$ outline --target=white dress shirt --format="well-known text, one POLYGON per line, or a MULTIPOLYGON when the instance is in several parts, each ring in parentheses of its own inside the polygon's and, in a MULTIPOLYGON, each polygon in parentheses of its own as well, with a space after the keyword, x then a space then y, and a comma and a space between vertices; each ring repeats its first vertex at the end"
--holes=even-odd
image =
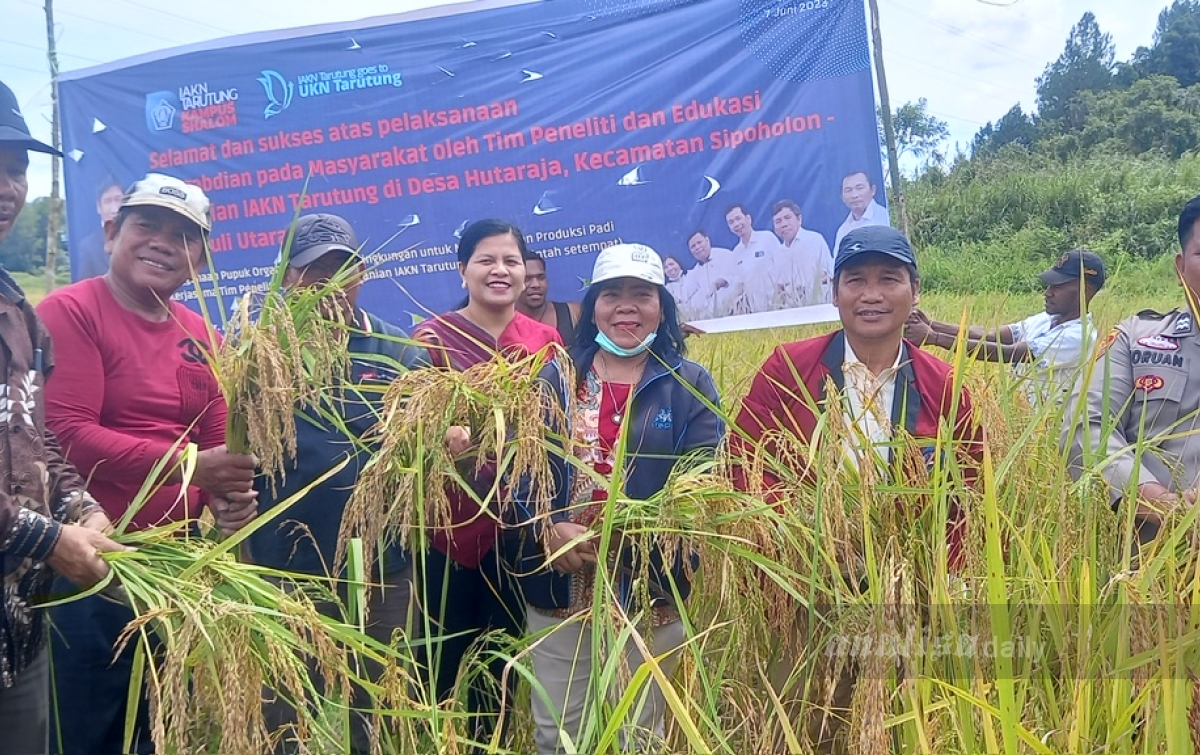
POLYGON ((1072 387, 1078 375, 1085 355, 1090 355, 1098 336, 1090 313, 1083 319, 1076 318, 1054 325, 1053 316, 1044 311, 1009 325, 1015 342, 1026 342, 1032 358, 1029 363, 1013 365, 1017 374, 1028 380, 1026 391, 1031 401, 1036 402, 1055 396, 1061 397, 1062 392, 1072 387))
POLYGON ((875 376, 857 356, 846 338, 842 368, 844 377, 843 415, 852 434, 846 440, 846 459, 854 468, 860 469, 867 460, 874 464, 889 459, 893 428, 891 422, 895 394, 896 380, 904 350, 902 343, 898 351, 894 364, 875 376), (864 458, 868 447, 874 453, 875 459, 864 458))
POLYGON ((736 265, 737 276, 742 284, 745 296, 742 308, 747 313, 772 311, 785 308, 787 304, 781 298, 784 292, 779 289, 787 286, 791 270, 781 264, 784 247, 772 231, 753 231, 748 242, 739 241, 732 251, 731 257, 736 265))
POLYGON ((807 306, 830 303, 832 290, 833 258, 826 240, 820 233, 801 228, 791 242, 782 244, 782 256, 794 272, 791 279, 795 290, 794 296, 800 301, 792 306, 807 306))
POLYGON ((887 211, 872 199, 861 218, 855 219, 852 211, 847 217, 838 230, 835 238, 834 253, 840 245, 843 237, 851 231, 862 227, 875 225, 882 226, 890 226, 890 220, 887 211))

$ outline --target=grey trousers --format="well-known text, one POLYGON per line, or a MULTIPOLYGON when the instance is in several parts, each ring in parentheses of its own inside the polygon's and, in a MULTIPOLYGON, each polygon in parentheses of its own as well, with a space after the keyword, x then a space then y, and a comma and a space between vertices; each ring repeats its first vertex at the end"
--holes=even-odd
MULTIPOLYGON (((532 695, 532 712, 536 728, 535 741, 538 755, 556 755, 565 751, 562 736, 570 737, 577 747, 585 713, 590 703, 593 668, 592 629, 589 622, 563 620, 544 615, 530 606, 527 611, 527 625, 530 635, 553 629, 531 649, 534 674, 545 695, 535 689, 532 695)), ((660 686, 651 678, 632 710, 628 728, 621 738, 622 749, 627 752, 652 752, 655 741, 663 738, 663 719, 667 707, 660 686)), ((685 639, 685 628, 680 620, 657 628, 643 638, 655 657, 671 653, 658 663, 664 674, 670 677, 678 666, 680 654, 671 652, 679 647, 685 639)), ((646 660, 631 638, 623 649, 628 675, 634 673, 646 660)), ((608 691, 613 700, 619 699, 625 690, 618 687, 608 691)))
POLYGON ((49 668, 47 651, 43 648, 34 661, 18 675, 15 685, 10 688, 0 688, 0 755, 45 755, 49 749, 49 668))

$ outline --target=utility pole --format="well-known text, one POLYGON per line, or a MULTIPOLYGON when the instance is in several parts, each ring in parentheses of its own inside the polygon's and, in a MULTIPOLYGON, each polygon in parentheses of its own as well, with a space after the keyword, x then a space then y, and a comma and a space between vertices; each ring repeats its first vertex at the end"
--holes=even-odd
MULTIPOLYGON (((52 179, 49 212, 48 211, 45 268, 46 293, 54 290, 62 211, 62 202, 60 196, 60 158, 52 155, 52 179)), ((52 146, 57 150, 61 150, 61 144, 59 124, 59 110, 57 84, 58 68, 53 11, 53 0, 44 0, 46 19, 48 61, 51 75, 52 119, 52 146)))
POLYGON ((898 163, 898 157, 893 120, 884 67, 878 4, 878 0, 868 0, 871 22, 873 49, 880 100, 880 110, 883 123, 889 166, 889 173, 895 199, 896 209, 895 216, 898 222, 899 230, 907 236, 909 235, 908 222, 901 176, 898 163))

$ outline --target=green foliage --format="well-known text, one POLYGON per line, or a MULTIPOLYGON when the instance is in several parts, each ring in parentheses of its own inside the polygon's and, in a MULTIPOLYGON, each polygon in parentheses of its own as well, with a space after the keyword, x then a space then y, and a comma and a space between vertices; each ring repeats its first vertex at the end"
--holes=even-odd
POLYGON ((913 241, 923 249, 925 284, 928 289, 966 293, 988 290, 1018 293, 1036 290, 1035 271, 1069 247, 1087 246, 1127 273, 1121 282, 1132 291, 1146 291, 1145 277, 1173 280, 1168 259, 1176 250, 1175 229, 1179 208, 1200 189, 1200 0, 1177 0, 1161 12, 1152 48, 1140 48, 1129 62, 1115 63, 1111 35, 1103 34, 1091 13, 1085 14, 1072 30, 1061 55, 1038 78, 1038 112, 1028 115, 1018 104, 994 124, 989 122, 974 135, 971 156, 959 156, 950 167, 929 166, 906 190, 913 241))
POLYGON ((1129 62, 1115 62, 1112 36, 1102 33, 1092 14, 1087 12, 1073 29, 1060 56, 1037 79, 1037 114, 1026 115, 1018 104, 996 123, 988 123, 976 133, 972 143, 973 156, 992 157, 1007 145, 1016 144, 1063 159, 1102 151, 1111 154, 1143 155, 1152 152, 1175 158, 1200 146, 1200 42, 1200 0, 1178 0, 1160 13, 1153 46, 1139 48, 1129 62))
POLYGON ((1097 147, 1109 152, 1139 155, 1153 152, 1175 158, 1200 144, 1200 85, 1183 88, 1170 76, 1154 76, 1137 81, 1127 89, 1102 92, 1083 92, 1070 104, 1073 117, 1083 124, 1074 141, 1077 149, 1090 152, 1097 147))
MULTIPOLYGON (((1116 159, 1106 154, 1060 162, 1051 157, 1010 147, 993 159, 974 159, 957 167, 935 187, 923 179, 911 186, 908 200, 913 239, 921 246, 1005 239, 1028 226, 1040 224, 1063 234, 1057 241, 1104 246, 1106 251, 1124 250, 1134 256, 1151 257, 1174 249, 1174 225, 1179 209, 1200 187, 1200 158, 1191 154, 1176 162, 1158 157, 1116 159)), ((1047 257, 1058 254, 1060 250, 1046 250, 1047 257)))
MULTIPOLYGON (((949 134, 948 123, 928 113, 928 101, 923 97, 916 102, 904 103, 896 109, 893 115, 893 126, 899 155, 909 154, 928 166, 936 166, 945 163, 945 155, 941 148, 949 134)), ((880 124, 880 144, 886 146, 881 117, 876 119, 880 124)))
POLYGON ((1015 144, 1030 148, 1037 139, 1037 132, 1033 119, 1024 112, 1020 104, 1016 104, 1000 119, 993 125, 990 121, 978 131, 972 143, 973 153, 977 155, 993 154, 1006 145, 1015 144))
POLYGON ((1115 48, 1110 35, 1101 32, 1094 15, 1089 11, 1082 16, 1080 20, 1071 30, 1064 50, 1057 60, 1049 65, 1037 80, 1037 100, 1039 113, 1043 119, 1060 119, 1068 116, 1070 103, 1077 93, 1084 91, 1102 91, 1114 86, 1115 48))
POLYGON ((18 217, 15 225, 9 235, 0 246, 0 264, 9 271, 34 272, 43 268, 45 259, 47 224, 50 201, 49 197, 41 197, 27 203, 18 217))
POLYGON ((1171 273, 1145 261, 1172 256, 1176 249, 1175 227, 1179 209, 1200 188, 1200 156, 1192 154, 1175 161, 1161 157, 1128 158, 1103 153, 1061 161, 1011 144, 993 157, 964 160, 948 173, 927 174, 908 186, 907 202, 913 240, 921 252, 924 284, 928 289, 966 293, 984 290, 1019 292, 1037 290, 1035 274, 1068 248, 1084 246, 1102 255, 1110 265, 1153 272, 1161 281, 1171 273))
POLYGON ((1135 65, 1143 74, 1173 76, 1184 88, 1200 82, 1200 66, 1196 65, 1200 58, 1200 3, 1195 0, 1175 0, 1171 6, 1160 12, 1154 38, 1154 45, 1150 48, 1140 48, 1135 55, 1135 65))

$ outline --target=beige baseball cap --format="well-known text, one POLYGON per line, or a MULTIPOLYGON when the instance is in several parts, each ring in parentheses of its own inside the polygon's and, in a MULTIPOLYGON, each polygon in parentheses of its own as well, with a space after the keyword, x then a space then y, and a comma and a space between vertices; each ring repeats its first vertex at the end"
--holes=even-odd
POLYGON ((620 243, 604 248, 597 256, 594 266, 591 283, 595 284, 623 277, 632 277, 658 285, 664 285, 665 279, 661 258, 653 249, 643 244, 629 243, 620 243))
POLYGON ((206 233, 211 231, 211 203, 200 187, 186 183, 179 179, 159 173, 149 173, 130 187, 123 198, 121 207, 156 206, 171 210, 195 223, 206 233))

